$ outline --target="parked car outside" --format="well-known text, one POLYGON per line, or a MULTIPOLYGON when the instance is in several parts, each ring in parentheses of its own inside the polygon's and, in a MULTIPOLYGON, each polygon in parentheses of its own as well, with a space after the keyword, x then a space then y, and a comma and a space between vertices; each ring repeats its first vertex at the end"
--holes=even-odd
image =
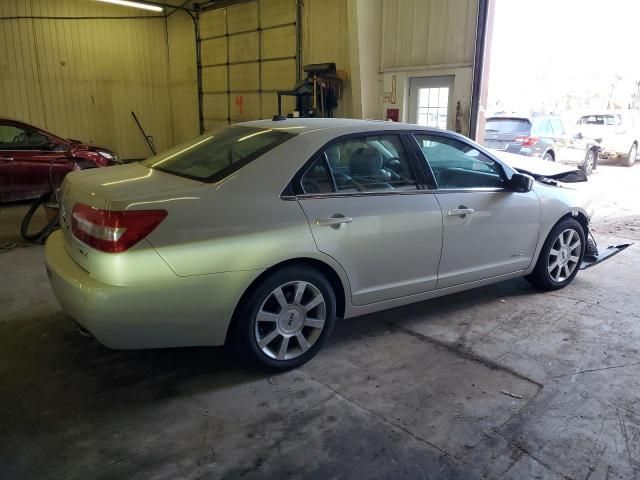
POLYGON ((76 140, 64 139, 44 130, 20 121, 0 118, 0 202, 35 198, 50 190, 51 186, 59 186, 63 178, 68 172, 79 169, 109 166, 118 163, 117 154, 106 148, 88 145, 76 140))
POLYGON ((490 117, 486 120, 484 145, 489 148, 532 157, 537 157, 547 161, 555 161, 566 164, 576 165, 589 175, 597 168, 598 151, 600 147, 596 141, 578 133, 559 116, 524 116, 503 115, 490 117))
POLYGON ((586 137, 597 139, 601 149, 599 153, 600 158, 618 160, 622 165, 630 167, 636 162, 640 140, 640 117, 637 111, 613 111, 608 112, 584 115, 577 122, 578 130, 586 137))
POLYGON ((113 348, 157 348, 236 343, 242 352, 268 368, 283 369, 300 365, 315 355, 329 336, 336 319, 362 315, 524 275, 541 289, 553 290, 568 286, 583 265, 591 213, 588 201, 562 181, 586 181, 585 173, 575 168, 536 160, 525 175, 462 135, 415 125, 358 120, 305 118, 241 123, 204 136, 138 163, 68 174, 62 187, 61 230, 51 234, 46 245, 47 270, 54 293, 65 311, 104 345, 113 348))

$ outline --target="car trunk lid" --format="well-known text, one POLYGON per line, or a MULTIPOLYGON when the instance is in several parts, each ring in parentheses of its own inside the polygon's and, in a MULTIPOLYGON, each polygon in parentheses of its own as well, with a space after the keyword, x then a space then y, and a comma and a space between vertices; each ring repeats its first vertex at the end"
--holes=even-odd
MULTIPOLYGON (((74 207, 80 204, 96 209, 114 212, 147 210, 162 207, 154 207, 168 197, 175 196, 177 192, 199 186, 199 182, 153 170, 142 165, 135 163, 103 169, 86 170, 67 175, 62 187, 60 211, 60 222, 64 237, 67 251, 80 267, 90 273, 104 260, 104 256, 118 255, 121 253, 108 253, 97 250, 76 237, 73 232, 73 219, 74 207)), ((149 246, 143 239, 124 253, 149 246)))

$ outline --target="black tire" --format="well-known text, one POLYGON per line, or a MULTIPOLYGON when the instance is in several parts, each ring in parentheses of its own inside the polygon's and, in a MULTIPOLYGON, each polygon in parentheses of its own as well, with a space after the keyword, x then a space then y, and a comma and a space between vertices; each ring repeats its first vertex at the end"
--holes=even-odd
POLYGON ((555 158, 552 152, 548 151, 547 153, 546 151, 542 158, 545 161, 555 162, 555 158))
POLYGON ((595 169, 597 160, 597 153, 591 149, 586 152, 585 157, 583 163, 579 168, 588 176, 592 174, 595 169))
POLYGON ((46 192, 33 202, 22 221, 21 226, 21 235, 23 239, 29 242, 36 242, 45 240, 59 225, 59 221, 58 217, 55 217, 51 220, 40 230, 32 232, 29 229, 33 216, 37 210, 49 200, 53 194, 53 192, 46 192))
POLYGON ((630 148, 629 152, 626 157, 623 158, 622 162, 623 166, 629 167, 633 166, 636 160, 637 155, 637 151, 638 149, 636 144, 634 143, 630 148))
POLYGON ((545 290, 555 290, 563 288, 569 284, 574 279, 577 274, 584 255, 586 243, 585 234, 583 227, 579 222, 572 218, 566 218, 557 223, 549 234, 541 250, 535 267, 532 273, 525 277, 530 283, 539 288, 545 290), (551 249, 561 233, 567 230, 572 230, 578 233, 580 241, 580 252, 577 264, 571 274, 561 281, 554 279, 549 271, 549 266, 551 249))
MULTIPOLYGON (((330 335, 335 322, 336 310, 335 294, 331 285, 324 275, 313 268, 303 265, 286 267, 271 274, 247 295, 239 307, 233 339, 241 355, 251 362, 272 371, 287 370, 304 364, 318 353, 330 335), (324 323, 319 334, 315 333, 314 341, 305 352, 295 334, 287 335, 283 334, 287 319, 290 328, 293 316, 289 317, 289 313, 283 314, 284 309, 275 303, 274 291, 283 285, 282 291, 290 309, 297 308, 291 295, 290 287, 295 290, 296 286, 288 285, 296 282, 304 282, 312 287, 306 287, 305 296, 310 290, 312 294, 320 293, 323 298, 324 323), (280 350, 285 336, 289 336, 288 345, 296 350, 297 356, 287 359, 277 359, 265 352, 258 343, 258 337, 261 333, 261 329, 265 327, 264 340, 272 333, 271 324, 277 332, 277 336, 263 347, 267 349, 280 350), (277 318, 273 323, 262 322, 258 325, 257 314, 270 303, 278 309, 277 318)), ((299 332, 310 334, 315 327, 302 327, 299 332)), ((300 321, 304 325, 306 317, 300 321)))

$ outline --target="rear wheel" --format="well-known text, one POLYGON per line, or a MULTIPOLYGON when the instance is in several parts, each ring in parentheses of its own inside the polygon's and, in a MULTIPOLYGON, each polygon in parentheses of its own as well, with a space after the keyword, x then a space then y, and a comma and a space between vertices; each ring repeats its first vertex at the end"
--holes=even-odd
POLYGON ((335 295, 330 283, 321 273, 312 268, 304 266, 291 266, 276 272, 267 278, 249 295, 239 312, 236 334, 236 340, 242 354, 257 363, 272 370, 284 370, 298 366, 308 361, 317 354, 330 334, 335 321, 336 309, 335 295))
POLYGON ((577 274, 585 251, 585 234, 582 225, 572 218, 566 218, 558 223, 552 230, 547 238, 538 258, 534 271, 525 278, 539 288, 547 290, 554 290, 562 288, 569 284, 577 274))
POLYGON ((551 152, 546 152, 543 156, 542 158, 543 160, 552 162, 556 160, 551 152))
POLYGON ((633 144, 630 149, 628 154, 626 158, 624 158, 622 162, 624 166, 630 167, 635 163, 637 155, 637 145, 633 144))
POLYGON ((580 167, 585 173, 586 175, 590 175, 593 171, 595 167, 596 157, 596 153, 592 150, 588 150, 585 156, 585 159, 583 163, 580 167))

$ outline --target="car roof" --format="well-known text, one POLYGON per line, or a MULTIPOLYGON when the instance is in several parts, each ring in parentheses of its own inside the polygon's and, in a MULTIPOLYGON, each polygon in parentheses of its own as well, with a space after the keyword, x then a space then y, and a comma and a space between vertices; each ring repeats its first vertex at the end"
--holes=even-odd
MULTIPOLYGON (((404 130, 432 132, 445 132, 444 130, 433 128, 425 127, 414 124, 377 120, 365 120, 342 118, 287 118, 283 120, 261 120, 238 123, 233 125, 242 126, 255 127, 268 129, 289 130, 293 133, 304 134, 335 129, 339 129, 342 133, 390 130, 404 130)), ((451 132, 446 131, 449 135, 451 132)))
POLYGON ((514 114, 499 114, 497 115, 488 116, 486 120, 498 120, 503 119, 507 120, 511 119, 516 120, 526 120, 530 122, 540 119, 562 119, 561 115, 551 114, 534 114, 530 115, 522 114, 524 115, 514 114))

